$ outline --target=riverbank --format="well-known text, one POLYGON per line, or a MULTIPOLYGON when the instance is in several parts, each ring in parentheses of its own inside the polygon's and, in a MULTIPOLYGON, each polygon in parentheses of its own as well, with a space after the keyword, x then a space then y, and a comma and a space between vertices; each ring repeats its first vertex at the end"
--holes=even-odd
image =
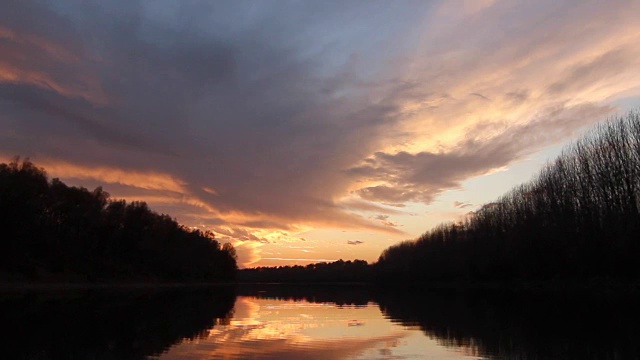
POLYGON ((131 289, 178 289, 218 287, 226 287, 235 286, 235 283, 167 283, 145 282, 136 282, 134 283, 0 283, 0 292, 29 291, 53 291, 76 290, 86 290, 131 289))
POLYGON ((10 282, 0 283, 0 292, 17 291, 77 290, 92 289, 161 289, 184 288, 229 287, 240 287, 246 289, 258 290, 262 288, 289 288, 296 289, 323 288, 348 289, 353 292, 365 289, 373 289, 385 291, 430 291, 447 290, 456 291, 477 290, 548 293, 583 292, 592 292, 611 293, 627 292, 640 293, 640 281, 625 281, 602 278, 596 278, 582 281, 559 280, 528 282, 472 282, 462 281, 440 282, 398 282, 390 284, 371 282, 213 282, 159 282, 155 281, 141 282, 102 282, 98 283, 78 282, 10 282))

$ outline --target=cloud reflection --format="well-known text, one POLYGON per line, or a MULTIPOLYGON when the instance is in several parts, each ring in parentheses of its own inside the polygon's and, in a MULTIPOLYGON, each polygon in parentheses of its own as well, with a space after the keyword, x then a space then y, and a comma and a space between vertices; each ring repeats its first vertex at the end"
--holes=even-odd
POLYGON ((383 349, 405 336, 401 328, 392 325, 382 317, 379 309, 375 305, 363 308, 345 307, 337 308, 335 304, 282 301, 241 297, 236 302, 234 318, 226 328, 218 326, 209 332, 208 337, 174 347, 161 357, 162 359, 207 358, 234 359, 250 358, 273 359, 341 359, 352 358, 361 354, 366 350, 379 348, 383 349), (360 321, 363 326, 348 326, 353 319, 360 321))

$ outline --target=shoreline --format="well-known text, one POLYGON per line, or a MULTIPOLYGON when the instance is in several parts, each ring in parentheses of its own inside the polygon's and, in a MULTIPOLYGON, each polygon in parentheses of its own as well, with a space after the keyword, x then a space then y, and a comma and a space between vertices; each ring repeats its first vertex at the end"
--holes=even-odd
POLYGON ((113 282, 91 283, 65 282, 16 282, 0 283, 0 293, 32 291, 112 290, 169 289, 197 289, 221 287, 242 287, 246 288, 263 287, 317 288, 328 287, 351 287, 365 289, 375 289, 381 291, 400 291, 407 292, 430 291, 504 291, 544 293, 585 292, 619 293, 624 292, 640 293, 640 282, 598 278, 594 279, 579 281, 558 280, 529 282, 511 282, 507 283, 495 282, 408 282, 404 283, 348 282, 226 282, 204 283, 173 282, 169 283, 155 282, 113 282))
POLYGON ((30 283, 0 283, 0 292, 29 291, 50 291, 95 290, 116 290, 120 289, 125 290, 150 289, 178 289, 197 288, 220 287, 229 287, 236 286, 236 283, 157 283, 153 282, 119 283, 68 283, 64 282, 56 283, 30 283))

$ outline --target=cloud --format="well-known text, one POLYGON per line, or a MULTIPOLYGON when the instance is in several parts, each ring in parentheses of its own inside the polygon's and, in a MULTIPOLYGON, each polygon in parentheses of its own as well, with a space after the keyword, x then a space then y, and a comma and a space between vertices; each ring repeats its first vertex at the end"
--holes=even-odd
POLYGON ((8 0, 0 14, 0 154, 28 156, 55 175, 76 184, 101 184, 115 196, 149 200, 153 208, 168 211, 189 226, 206 226, 232 241, 257 242, 298 238, 297 233, 312 228, 363 229, 397 235, 404 234, 393 225, 362 213, 403 216, 402 207, 413 201, 429 203, 444 189, 459 187, 463 180, 502 168, 547 145, 567 140, 583 127, 616 110, 606 103, 618 97, 638 95, 640 26, 636 18, 640 5, 629 1, 610 1, 605 5, 579 1, 539 3, 495 1, 461 8, 449 2, 407 2, 391 6, 385 2, 288 3, 141 1, 92 2, 8 0))
POLYGON ((389 215, 385 215, 381 214, 373 217, 376 220, 380 221, 383 225, 391 227, 397 227, 398 225, 397 223, 389 220, 389 215))
POLYGON ((256 241, 262 243, 269 243, 269 240, 263 237, 261 238, 253 234, 249 231, 244 228, 240 227, 218 226, 213 228, 213 230, 219 240, 226 240, 230 242, 234 240, 247 241, 256 241))
POLYGON ((469 95, 475 96, 482 99, 487 101, 491 101, 492 100, 487 97, 481 94, 477 93, 472 93, 469 95))
POLYGON ((363 241, 357 240, 351 240, 347 241, 347 244, 350 245, 359 245, 364 243, 363 241))
MULTIPOLYGON (((389 208, 375 203, 354 199, 349 199, 351 200, 344 201, 340 203, 344 208, 352 210, 357 210, 371 212, 380 212, 386 214, 394 214, 398 215, 406 213, 393 208, 389 208)), ((404 207, 404 204, 383 204, 389 206, 400 207, 404 207)))
POLYGON ((454 207, 462 209, 473 206, 473 204, 464 202, 454 201, 452 204, 454 207))
POLYGON ((262 259, 266 260, 287 261, 299 261, 308 263, 327 262, 334 262, 338 260, 336 259, 314 258, 300 258, 280 257, 265 257, 262 259))
MULTIPOLYGON (((9 121, 19 125, 29 139, 17 137, 5 142, 5 152, 31 155, 36 161, 45 154, 83 168, 94 166, 125 172, 141 167, 183 178, 188 187, 183 192, 223 213, 245 213, 250 220, 236 224, 248 227, 288 228, 290 222, 311 222, 320 225, 357 227, 389 231, 341 208, 330 198, 341 193, 348 181, 338 170, 363 156, 371 146, 369 139, 386 126, 386 118, 394 107, 338 98, 325 92, 329 82, 337 92, 353 85, 336 81, 337 77, 319 77, 315 55, 302 56, 299 49, 284 50, 283 43, 290 40, 273 34, 283 24, 277 15, 267 11, 246 28, 196 30, 211 23, 211 16, 223 21, 225 16, 241 14, 244 10, 227 6, 201 9, 186 5, 179 5, 192 18, 158 21, 156 11, 165 11, 146 2, 112 5, 83 4, 76 9, 63 6, 12 2, 9 13, 18 18, 28 17, 38 23, 55 23, 58 27, 53 33, 2 18, 12 32, 26 39, 47 38, 48 46, 41 46, 12 37, 9 42, 22 57, 31 52, 43 59, 42 63, 12 62, 13 67, 37 67, 57 80, 34 83, 23 78, 0 84, 0 102, 13 110, 9 121), (62 77, 72 68, 91 75, 91 79, 62 77), (45 67, 44 58, 54 48, 64 56, 50 58, 45 67), (66 87, 83 90, 80 96, 66 87), (109 14, 115 12, 125 16, 114 18, 109 14), (349 122, 340 121, 348 112, 349 122)), ((329 13, 337 15, 344 9, 336 5, 329 13)), ((110 183, 114 178, 106 176, 102 180, 110 183)), ((343 70, 350 76, 351 64, 343 70)), ((103 174, 96 170, 91 177, 103 174)))
POLYGON ((262 259, 261 255, 262 251, 262 243, 254 241, 235 241, 233 243, 238 259, 238 264, 240 268, 245 268, 255 264, 262 259))
POLYGON ((123 170, 118 168, 95 166, 82 166, 57 160, 40 159, 39 164, 45 167, 47 171, 60 177, 77 179, 81 180, 90 179, 99 180, 114 184, 119 184, 142 189, 151 190, 159 190, 183 194, 187 192, 186 186, 185 182, 168 174, 130 170, 123 170))
POLYGON ((468 131, 469 136, 447 151, 410 153, 403 151, 396 153, 377 152, 361 165, 350 169, 351 174, 360 181, 380 182, 383 184, 362 188, 356 191, 364 200, 384 202, 399 202, 416 201, 430 203, 438 194, 447 189, 459 187, 462 181, 471 177, 486 174, 493 170, 506 166, 512 162, 542 147, 556 142, 571 135, 575 131, 583 126, 596 121, 612 111, 612 107, 589 104, 571 107, 561 105, 543 110, 535 119, 517 126, 506 127, 495 135, 485 138, 474 136, 486 128, 482 125, 468 131))

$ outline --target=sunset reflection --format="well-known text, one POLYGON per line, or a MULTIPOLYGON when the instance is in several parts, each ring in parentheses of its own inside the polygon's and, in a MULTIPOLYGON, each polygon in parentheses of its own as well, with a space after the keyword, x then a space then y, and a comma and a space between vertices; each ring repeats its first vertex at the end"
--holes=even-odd
POLYGON ((370 302, 365 305, 337 305, 333 303, 315 303, 304 300, 300 301, 256 298, 258 297, 238 297, 234 307, 233 319, 225 326, 217 326, 209 331, 207 336, 194 340, 187 340, 173 347, 159 357, 161 359, 197 359, 201 358, 232 359, 258 358, 263 359, 333 359, 412 358, 435 357, 445 359, 461 359, 476 358, 474 350, 466 347, 458 348, 448 348, 438 344, 434 340, 425 338, 422 332, 416 328, 395 323, 384 317, 376 303, 370 302))

